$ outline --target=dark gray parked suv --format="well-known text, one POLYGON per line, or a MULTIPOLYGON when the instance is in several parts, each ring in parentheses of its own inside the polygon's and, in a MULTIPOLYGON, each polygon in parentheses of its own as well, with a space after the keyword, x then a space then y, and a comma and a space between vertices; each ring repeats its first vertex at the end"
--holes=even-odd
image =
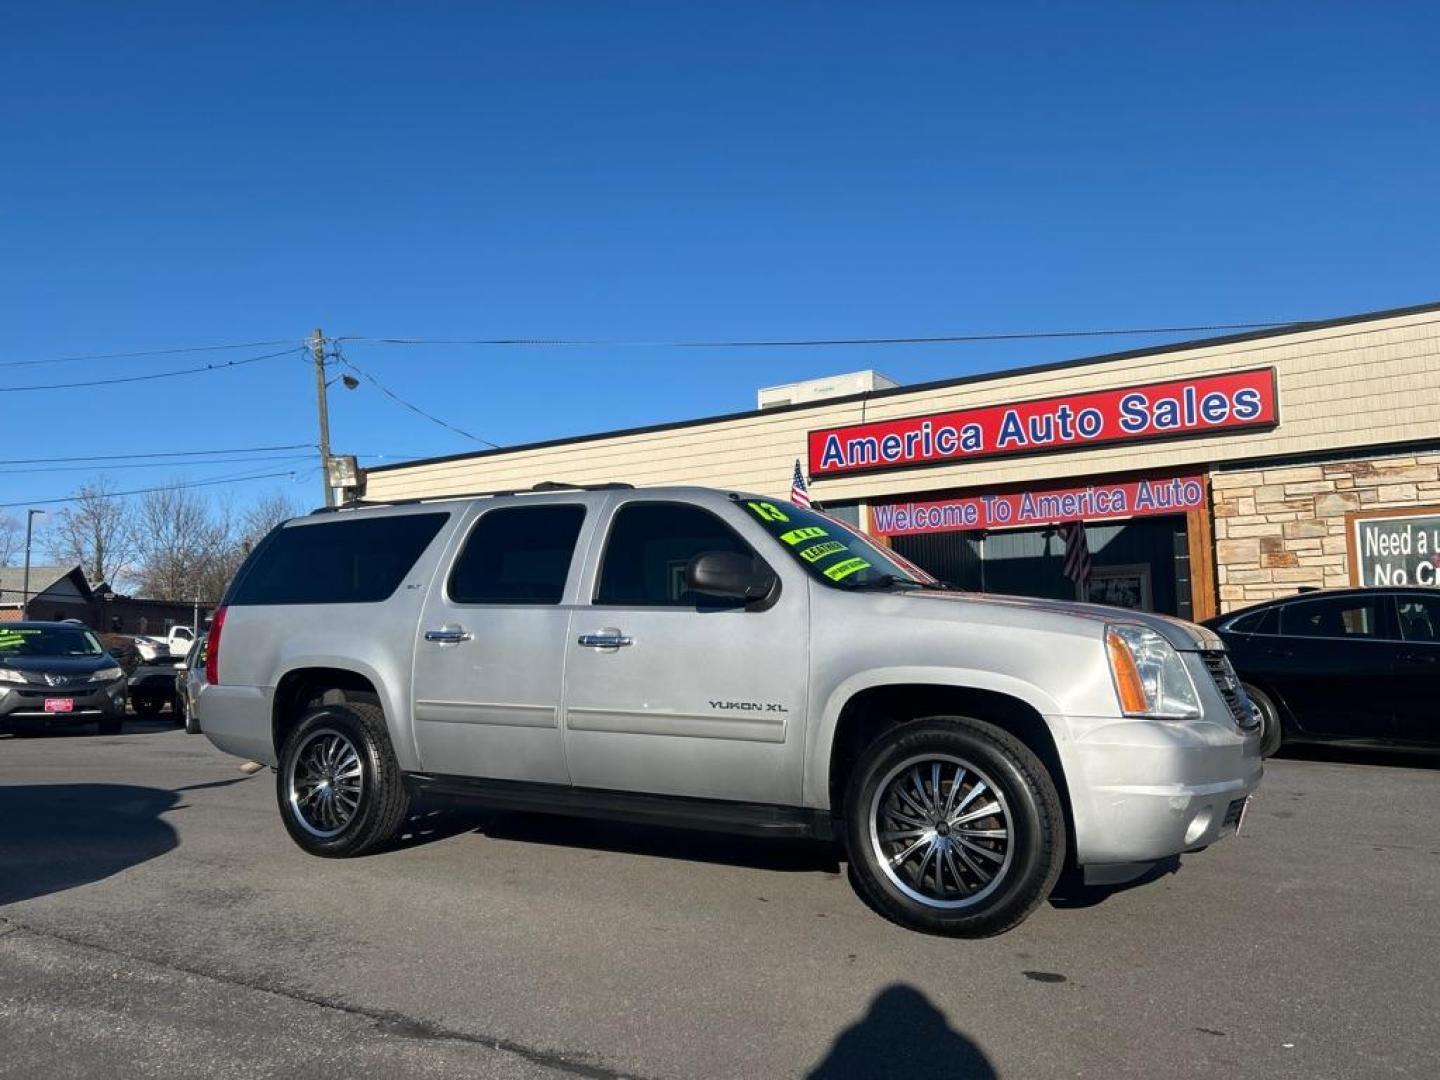
POLYGON ((126 678, 118 662, 106 652, 95 635, 81 625, 57 622, 0 623, 0 724, 21 722, 29 724, 64 725, 95 722, 103 735, 120 732, 126 707, 126 678))

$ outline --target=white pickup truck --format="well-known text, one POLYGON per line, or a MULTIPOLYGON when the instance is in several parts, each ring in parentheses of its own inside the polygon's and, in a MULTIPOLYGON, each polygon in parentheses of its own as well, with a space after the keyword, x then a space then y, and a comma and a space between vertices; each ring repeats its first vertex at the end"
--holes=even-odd
POLYGON ((141 635, 136 640, 142 659, 148 662, 169 658, 184 660, 193 646, 195 637, 192 627, 178 625, 170 628, 165 636, 141 635), (146 648, 147 642, 152 648, 146 648))

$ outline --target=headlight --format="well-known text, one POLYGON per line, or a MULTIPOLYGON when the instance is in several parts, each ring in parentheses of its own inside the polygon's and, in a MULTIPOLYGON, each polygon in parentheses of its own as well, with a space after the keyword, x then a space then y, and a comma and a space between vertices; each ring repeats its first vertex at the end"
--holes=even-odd
POLYGON ((1136 624, 1113 624, 1107 627, 1106 638, 1107 653, 1114 682, 1124 715, 1171 719, 1190 719, 1201 716, 1199 699, 1189 674, 1176 650, 1157 632, 1136 624))
POLYGON ((118 665, 100 669, 93 673, 89 680, 92 682, 103 682, 110 681, 121 678, 124 674, 122 669, 118 665))
POLYGON ((23 684, 27 684, 29 681, 23 673, 12 669, 0 667, 0 682, 23 684))

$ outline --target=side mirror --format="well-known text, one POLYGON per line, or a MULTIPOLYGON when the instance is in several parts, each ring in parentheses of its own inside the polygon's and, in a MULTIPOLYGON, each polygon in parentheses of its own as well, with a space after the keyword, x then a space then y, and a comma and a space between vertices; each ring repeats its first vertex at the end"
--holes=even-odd
POLYGON ((732 552, 712 551, 698 554, 689 561, 685 573, 685 583, 688 590, 705 595, 750 603, 760 601, 770 596, 777 582, 775 573, 757 559, 732 552))

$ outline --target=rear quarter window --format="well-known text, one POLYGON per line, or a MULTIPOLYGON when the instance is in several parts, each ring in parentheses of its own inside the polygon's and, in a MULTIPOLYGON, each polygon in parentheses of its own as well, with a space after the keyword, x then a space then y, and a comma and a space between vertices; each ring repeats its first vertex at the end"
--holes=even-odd
POLYGON ((1273 635, 1278 632, 1279 609, 1273 607, 1249 613, 1230 622, 1226 628, 1229 632, 1248 634, 1264 634, 1273 635))
POLYGON ((228 603, 234 605, 335 604, 379 602, 391 596, 449 517, 449 513, 427 513, 393 516, 344 519, 284 527, 268 538, 238 579, 228 603))

